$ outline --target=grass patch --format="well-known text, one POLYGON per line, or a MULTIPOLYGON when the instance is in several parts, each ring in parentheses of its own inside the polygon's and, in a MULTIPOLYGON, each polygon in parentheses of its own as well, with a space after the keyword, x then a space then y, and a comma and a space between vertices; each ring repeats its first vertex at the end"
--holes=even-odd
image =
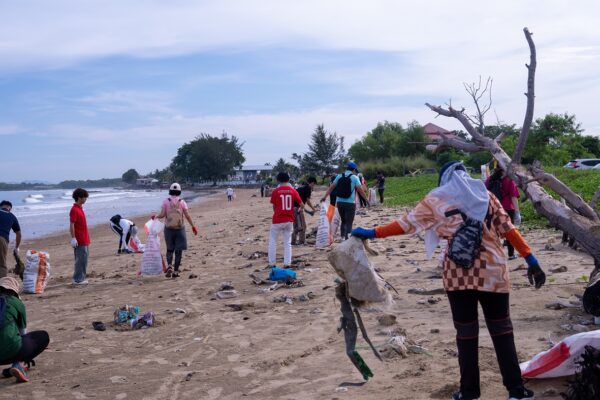
MULTIPOLYGON (((424 197, 426 194, 437 186, 438 174, 422 174, 424 175, 397 177, 386 177, 385 205, 392 207, 406 206, 409 207, 413 206, 424 197)), ((576 193, 580 195, 588 203, 600 184, 600 170, 573 170, 560 167, 547 168, 546 171, 553 174, 576 193)), ((544 227, 548 224, 546 218, 536 213, 530 201, 521 201, 520 205, 523 224, 529 227, 544 227)), ((554 192, 547 190, 549 194, 556 198, 559 198, 554 192)), ((369 184, 372 188, 375 184, 374 180, 369 184)), ((472 177, 478 177, 474 173, 472 177)), ((596 208, 600 211, 600 206, 596 208)))

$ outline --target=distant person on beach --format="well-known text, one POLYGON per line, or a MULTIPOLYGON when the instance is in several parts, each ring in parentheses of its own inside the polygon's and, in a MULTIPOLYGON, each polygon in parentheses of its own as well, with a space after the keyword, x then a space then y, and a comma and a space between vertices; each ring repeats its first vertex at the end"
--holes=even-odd
POLYGON ((8 275, 8 251, 10 230, 12 230, 16 234, 14 252, 18 255, 22 236, 20 226, 18 220, 15 215, 11 213, 12 207, 12 203, 4 199, 0 204, 0 278, 4 277, 8 275))
POLYGON ((45 350, 49 343, 49 334, 45 331, 26 332, 26 314, 25 307, 19 296, 21 289, 21 284, 17 279, 10 277, 2 277, 0 281, 0 365, 12 364, 1 372, 4 377, 14 376, 18 383, 28 382, 27 372, 28 366, 37 356, 45 350))
MULTIPOLYGON (((487 178, 485 184, 488 190, 494 194, 500 201, 504 209, 510 217, 512 223, 518 226, 521 222, 518 200, 520 195, 515 182, 510 179, 502 168, 496 168, 491 176, 487 178)), ((504 241, 508 251, 508 259, 513 260, 517 258, 514 247, 508 241, 504 241)))
POLYGON ((294 207, 295 215, 292 240, 292 245, 305 245, 306 227, 305 211, 312 215, 316 210, 310 200, 313 189, 317 182, 316 178, 312 176, 307 178, 307 183, 299 187, 297 191, 303 203, 312 209, 312 213, 299 206, 301 204, 295 203, 294 207))
POLYGON ((486 323, 495 351, 503 383, 509 393, 509 400, 533 399, 533 392, 524 386, 514 340, 513 326, 510 317, 510 283, 506 257, 502 248, 501 238, 506 238, 518 251, 528 265, 527 274, 530 283, 538 289, 545 283, 546 277, 531 249, 512 223, 510 218, 496 197, 491 194, 480 179, 472 179, 461 162, 452 161, 444 165, 440 171, 438 187, 430 192, 408 213, 404 213, 391 223, 370 229, 358 228, 352 231, 352 235, 364 239, 381 238, 418 232, 424 232, 426 252, 432 253, 441 238, 449 241, 443 264, 443 282, 449 302, 455 328, 460 372, 460 390, 452 395, 453 400, 474 400, 480 397, 480 379, 478 359, 479 337, 478 305, 481 304, 486 323))
POLYGON ((228 202, 231 202, 233 200, 235 193, 234 189, 230 187, 228 187, 226 191, 227 196, 228 200, 228 202))
POLYGON ((385 177, 382 171, 378 171, 376 176, 377 188, 380 200, 380 203, 383 204, 384 202, 385 180, 385 177))
POLYGON ((71 245, 74 249, 74 272, 72 282, 75 285, 84 285, 88 284, 86 277, 86 273, 88 261, 90 240, 86 218, 83 207, 90 194, 84 189, 78 188, 73 191, 72 197, 75 202, 70 211, 70 225, 71 245))
POLYGON ((130 254, 134 252, 129 245, 131 239, 137 237, 138 230, 134 222, 127 219, 120 217, 122 216, 118 214, 111 217, 110 222, 110 226, 112 231, 119 236, 119 241, 117 254, 125 253, 130 254))
POLYGON ((293 222, 295 218, 294 206, 295 202, 303 210, 304 204, 297 191, 289 183, 290 178, 288 173, 284 172, 280 172, 276 178, 279 185, 272 193, 270 202, 272 203, 274 213, 272 219, 272 224, 270 230, 268 249, 268 258, 269 266, 276 266, 276 257, 277 243, 280 236, 283 236, 283 245, 284 259, 283 264, 284 268, 291 266, 292 254, 292 249, 291 242, 293 230, 293 222))
POLYGON ((355 174, 359 173, 358 166, 353 162, 348 162, 346 171, 336 176, 333 182, 329 187, 325 195, 322 197, 321 202, 325 201, 326 197, 336 189, 336 206, 339 212, 341 221, 340 228, 342 238, 347 239, 351 232, 354 218, 356 212, 355 197, 358 194, 361 198, 366 200, 366 196, 362 188, 359 178, 355 174))
POLYGON ((261 194, 261 198, 265 197, 265 184, 263 184, 265 183, 261 184, 261 189, 260 187, 261 194))
POLYGON ((193 234, 197 236, 198 232, 189 214, 189 208, 185 201, 179 197, 181 194, 181 187, 178 183, 174 183, 170 186, 169 195, 170 197, 164 200, 162 204, 160 213, 155 217, 160 219, 165 217, 165 225, 164 234, 167 250, 166 256, 168 266, 165 275, 168 278, 175 278, 179 277, 179 270, 182 258, 182 252, 187 249, 187 241, 184 223, 184 217, 191 226, 193 234), (175 259, 173 264, 173 255, 175 255, 175 259))

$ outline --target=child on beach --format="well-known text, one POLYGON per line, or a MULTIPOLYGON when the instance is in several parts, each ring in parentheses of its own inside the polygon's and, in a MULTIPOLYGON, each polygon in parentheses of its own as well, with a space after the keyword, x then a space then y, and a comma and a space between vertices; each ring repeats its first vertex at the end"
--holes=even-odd
POLYGON ((292 254, 292 249, 291 242, 293 230, 293 224, 295 216, 294 203, 298 204, 303 213, 304 204, 297 191, 289 183, 290 178, 288 173, 284 172, 280 172, 276 178, 279 185, 272 193, 270 202, 272 203, 274 213, 272 219, 272 224, 270 230, 268 250, 268 262, 271 267, 276 266, 276 255, 277 243, 280 235, 283 235, 283 240, 284 260, 283 264, 284 268, 291 266, 292 254))
POLYGON ((230 187, 228 187, 226 191, 227 196, 228 200, 228 202, 231 202, 233 199, 235 195, 234 189, 230 187))
POLYGON ((87 224, 86 218, 83 207, 89 196, 88 192, 84 189, 78 188, 73 191, 72 196, 75 202, 70 211, 70 223, 71 245, 74 249, 74 271, 72 283, 75 285, 84 285, 88 283, 86 279, 86 274, 89 252, 90 239, 87 224))
POLYGON ((18 383, 29 381, 26 372, 26 363, 30 363, 36 357, 45 350, 49 342, 49 334, 45 331, 34 331, 26 334, 26 316, 25 307, 20 299, 19 294, 21 290, 21 284, 17 279, 10 277, 0 278, 0 365, 4 365, 11 364, 11 367, 2 371, 4 377, 14 376, 18 383))
POLYGON ((187 250, 187 241, 184 223, 184 216, 192 228, 193 234, 197 236, 198 232, 188 212, 189 208, 185 201, 179 197, 181 194, 181 186, 177 183, 173 183, 170 187, 169 193, 170 197, 164 200, 162 204, 160 213, 155 217, 160 219, 165 218, 165 225, 164 234, 167 250, 166 256, 168 266, 165 275, 168 278, 175 278, 179 277, 179 269, 181 262, 183 250, 187 250), (175 255, 174 265, 173 263, 173 255, 175 255))

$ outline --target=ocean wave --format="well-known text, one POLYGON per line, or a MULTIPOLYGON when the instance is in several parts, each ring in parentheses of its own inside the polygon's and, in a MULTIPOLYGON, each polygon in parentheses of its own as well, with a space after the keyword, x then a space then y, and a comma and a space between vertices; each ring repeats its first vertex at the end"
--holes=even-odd
POLYGON ((43 201, 37 198, 27 197, 22 200, 25 203, 40 203, 43 201))

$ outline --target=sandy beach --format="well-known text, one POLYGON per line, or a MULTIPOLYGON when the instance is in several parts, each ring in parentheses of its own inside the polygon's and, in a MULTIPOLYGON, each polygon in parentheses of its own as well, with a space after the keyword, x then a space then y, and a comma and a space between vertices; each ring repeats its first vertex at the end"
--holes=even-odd
MULTIPOLYGON (((398 317, 395 326, 381 326, 377 320, 378 313, 362 313, 370 336, 376 346, 384 343, 392 330, 405 329, 408 338, 421 344, 428 352, 378 361, 359 337, 359 351, 376 375, 365 384, 345 354, 343 334, 338 334, 339 306, 334 297, 335 273, 327 261, 327 250, 315 250, 314 246, 294 247, 294 259, 299 263, 298 276, 306 286, 261 293, 248 274, 266 275, 266 251, 272 208, 257 190, 237 190, 237 200, 228 204, 224 194, 210 196, 190 206, 201 235, 195 237, 188 231, 189 250, 184 253, 182 276, 177 279, 137 276, 142 255, 116 255, 117 238, 106 225, 91 228, 90 260, 88 268, 89 286, 72 288, 73 256, 67 233, 23 243, 21 250, 34 249, 50 252, 52 276, 44 295, 23 295, 27 310, 29 330, 46 329, 52 338, 49 348, 37 358, 37 366, 30 372, 30 383, 16 385, 13 379, 0 379, 0 399, 223 399, 448 399, 458 387, 459 376, 453 327, 448 302, 443 294, 428 296, 406 293, 410 288, 441 289, 442 284, 436 258, 426 262, 422 240, 413 235, 374 241, 372 247, 381 253, 372 259, 383 275, 398 291, 388 312, 398 317), (123 332, 109 325, 116 307, 126 304, 139 305, 143 311, 155 312, 159 325, 149 329, 123 332), (240 295, 232 299, 215 299, 221 283, 229 281, 240 295), (312 292, 316 297, 291 304, 272 302, 278 295, 297 297, 312 292), (92 321, 105 321, 108 330, 102 332, 92 329, 92 321)), ((592 272, 592 257, 560 245, 560 233, 549 229, 523 232, 548 275, 548 285, 537 291, 528 286, 523 270, 511 272, 513 290, 511 294, 512 316, 520 362, 549 347, 550 340, 558 340, 575 332, 560 326, 591 319, 580 308, 548 309, 544 305, 556 301, 571 301, 584 292, 585 284, 575 280, 592 272), (565 265, 568 271, 554 274, 548 270, 565 265)), ((481 315, 480 364, 484 399, 506 399, 506 395, 484 321, 481 315)), ((356 217, 354 226, 371 226, 388 221, 400 211, 377 206, 356 217)), ((530 381, 538 399, 559 399, 565 380, 530 381)), ((318 215, 307 218, 309 231, 318 224, 318 215)), ((524 263, 521 258, 510 262, 511 271, 524 263)), ((134 221, 141 226, 148 218, 139 218, 134 221)))

